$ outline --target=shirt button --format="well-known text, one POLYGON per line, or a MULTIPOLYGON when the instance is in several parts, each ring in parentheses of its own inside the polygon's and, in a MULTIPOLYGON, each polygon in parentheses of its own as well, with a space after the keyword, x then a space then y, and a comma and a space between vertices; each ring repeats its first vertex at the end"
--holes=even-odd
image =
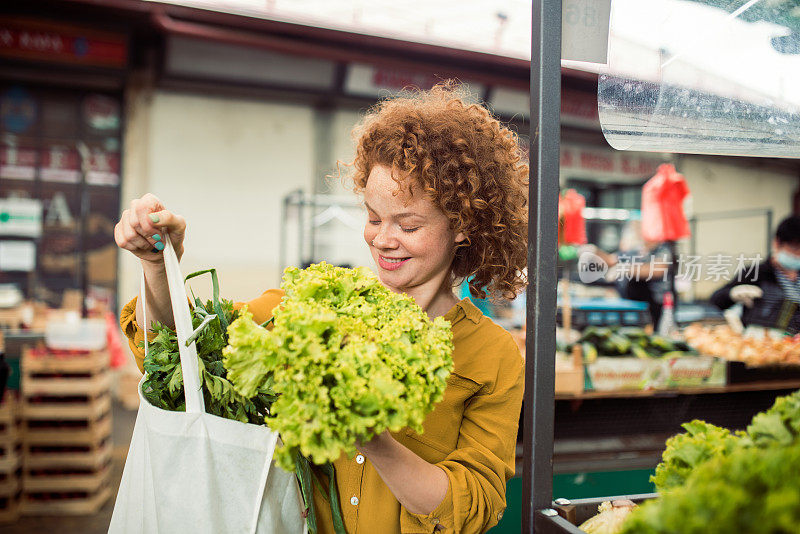
POLYGON ((501 512, 498 513, 497 516, 498 521, 502 520, 503 514, 502 510, 501 512))
POLYGON ((438 518, 432 518, 431 521, 432 524, 437 525, 438 525, 440 521, 439 520, 438 518))
POLYGON ((363 455, 359 454, 355 457, 355 459, 357 464, 361 465, 362 464, 365 462, 365 458, 363 455))
POLYGON ((350 500, 351 505, 356 506, 359 504, 359 500, 356 496, 352 496, 350 500))

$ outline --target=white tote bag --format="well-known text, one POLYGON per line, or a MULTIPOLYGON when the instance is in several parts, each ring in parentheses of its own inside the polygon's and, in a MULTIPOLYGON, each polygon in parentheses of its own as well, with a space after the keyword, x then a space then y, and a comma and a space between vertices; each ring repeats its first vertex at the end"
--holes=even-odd
MULTIPOLYGON (((244 423, 205 413, 195 342, 186 346, 186 341, 192 333, 192 324, 182 274, 169 238, 166 234, 164 256, 183 372, 186 412, 167 411, 150 405, 139 388, 140 405, 109 529, 111 534, 224 534, 228 533, 297 534, 307 532, 300 489, 295 476, 273 465, 272 458, 279 436, 267 427, 244 423)), ((144 276, 140 295, 144 295, 144 276)))

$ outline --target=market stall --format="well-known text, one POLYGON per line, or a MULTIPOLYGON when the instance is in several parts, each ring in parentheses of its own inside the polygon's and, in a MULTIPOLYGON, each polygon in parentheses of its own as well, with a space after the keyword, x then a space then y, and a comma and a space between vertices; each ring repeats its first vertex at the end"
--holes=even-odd
MULTIPOLYGON (((731 531, 731 495, 724 496, 725 486, 709 484, 713 470, 735 469, 735 473, 721 476, 746 492, 761 483, 763 491, 743 507, 750 509, 768 492, 793 487, 770 479, 766 465, 780 458, 790 464, 797 455, 797 395, 785 396, 800 388, 797 338, 762 327, 741 328, 729 314, 708 320, 677 322, 665 328, 662 321, 644 328, 629 327, 620 322, 621 310, 604 322, 602 299, 593 306, 598 321, 572 332, 574 325, 563 321, 575 300, 557 296, 544 280, 555 275, 556 238, 551 223, 558 218, 552 206, 558 186, 557 124, 552 105, 557 77, 562 14, 559 2, 534 1, 531 99, 532 118, 541 135, 531 141, 532 167, 539 179, 531 187, 531 248, 529 271, 536 273, 529 291, 527 315, 527 376, 526 407, 536 407, 524 416, 525 432, 522 527, 524 532, 634 532, 690 532, 731 531), (594 462, 596 468, 615 464, 659 465, 653 480, 658 493, 589 499, 554 499, 552 477, 559 467, 559 455, 565 463, 594 462), (559 390, 566 360, 577 362, 580 353, 585 377, 583 389, 559 390), (676 465, 683 465, 682 482, 665 482, 664 475, 676 465), (691 441, 698 449, 723 451, 694 456, 685 449, 691 441), (646 512, 634 512, 626 525, 625 516, 647 500, 646 512), (589 436, 607 438, 605 444, 580 442, 589 436), (560 306, 558 320, 546 311, 560 306), (694 419, 714 420, 714 424, 688 422, 694 419), (767 421, 775 425, 770 432, 761 427, 767 421), (727 429, 747 429, 746 433, 731 434, 727 429), (667 450, 662 454, 666 437, 685 431, 666 442, 667 450), (686 490, 673 489, 686 481, 686 490)), ((732 128, 724 129, 728 136, 701 127, 702 120, 725 122, 732 118, 714 114, 713 98, 691 100, 697 104, 694 117, 672 99, 679 69, 667 69, 648 82, 630 81, 633 65, 621 66, 628 57, 615 56, 616 77, 600 75, 600 113, 607 139, 615 148, 715 153, 740 153, 745 144, 753 154, 793 156, 732 128)), ((793 27, 781 14, 784 7, 746 11, 750 3, 730 15, 747 21, 772 20, 793 27)), ((775 517, 763 515, 760 524, 738 517, 738 531, 790 532, 793 526, 772 526, 775 517)), ((791 117, 787 145, 797 145, 797 120, 791 117)), ((661 58, 662 67, 672 64, 672 57, 661 58)), ((672 308, 672 299, 664 299, 665 309, 672 308)), ((708 55, 720 52, 709 44, 708 55)))

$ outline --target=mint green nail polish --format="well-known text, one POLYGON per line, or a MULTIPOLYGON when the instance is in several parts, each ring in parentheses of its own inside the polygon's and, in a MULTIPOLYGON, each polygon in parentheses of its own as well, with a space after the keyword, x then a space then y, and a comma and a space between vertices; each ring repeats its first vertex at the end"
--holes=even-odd
POLYGON ((155 248, 161 251, 164 249, 164 245, 163 242, 158 242, 154 244, 155 248))
POLYGON ((160 221, 159 217, 155 214, 152 213, 148 215, 149 217, 153 223, 157 223, 160 221))
POLYGON ((157 241, 161 241, 161 236, 158 234, 154 234, 152 237, 153 240, 157 241))

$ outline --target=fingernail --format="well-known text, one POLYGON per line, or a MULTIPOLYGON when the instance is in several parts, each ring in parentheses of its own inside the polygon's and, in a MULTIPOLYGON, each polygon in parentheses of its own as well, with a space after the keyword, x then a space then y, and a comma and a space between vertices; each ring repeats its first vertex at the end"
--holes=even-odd
POLYGON ((158 223, 160 220, 157 214, 152 213, 148 215, 150 216, 149 217, 153 223, 158 223))
POLYGON ((160 250, 156 248, 153 248, 151 251, 151 252, 156 253, 160 252, 160 250))
POLYGON ((161 240, 161 236, 158 234, 154 234, 152 237, 152 239, 156 241, 160 241, 161 240))
POLYGON ((162 251, 164 249, 164 245, 163 242, 156 242, 154 246, 158 251, 162 251))

